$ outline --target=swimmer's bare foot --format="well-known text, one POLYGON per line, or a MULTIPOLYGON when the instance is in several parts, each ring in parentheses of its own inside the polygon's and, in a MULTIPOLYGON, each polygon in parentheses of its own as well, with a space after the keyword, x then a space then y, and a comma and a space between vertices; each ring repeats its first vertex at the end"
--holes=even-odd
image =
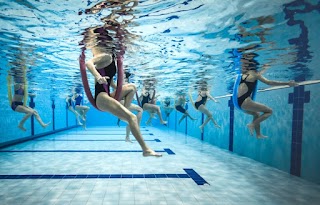
POLYGON ((253 136, 255 127, 254 124, 250 123, 252 124, 247 124, 247 126, 249 130, 251 136, 253 136))
POLYGON ((167 125, 167 121, 161 121, 160 123, 163 125, 167 125))
POLYGON ((215 124, 213 125, 217 128, 221 128, 221 126, 217 124, 215 124))
POLYGON ((23 127, 23 125, 19 124, 18 127, 20 129, 23 131, 26 131, 26 128, 23 127))
POLYGON ((143 152, 143 154, 144 157, 152 156, 157 157, 162 157, 162 154, 157 153, 154 151, 150 149, 143 152))
POLYGON ((83 124, 79 121, 78 120, 78 125, 82 126, 83 124))
POLYGON ((199 126, 199 128, 201 132, 202 134, 203 132, 203 126, 199 126))
POLYGON ((86 128, 86 124, 84 124, 86 123, 82 124, 83 129, 86 130, 88 130, 86 128))
POLYGON ((129 137, 126 137, 125 140, 127 142, 133 143, 129 137))
POLYGON ((52 122, 48 122, 50 123, 43 124, 42 127, 45 128, 52 122))
POLYGON ((258 139, 265 139, 269 137, 267 136, 265 136, 261 134, 256 136, 258 139))

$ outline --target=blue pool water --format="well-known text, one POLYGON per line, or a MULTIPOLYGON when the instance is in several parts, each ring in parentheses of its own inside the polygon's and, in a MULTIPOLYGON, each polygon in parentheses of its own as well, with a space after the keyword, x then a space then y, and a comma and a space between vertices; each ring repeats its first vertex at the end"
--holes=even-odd
MULTIPOLYGON (((320 132, 319 113, 320 103, 319 40, 320 2, 316 0, 252 1, 242 0, 217 2, 213 0, 167 0, 163 1, 145 0, 141 1, 127 13, 116 14, 121 23, 128 19, 126 49, 123 63, 126 70, 132 73, 130 80, 137 86, 139 95, 145 80, 156 79, 155 88, 159 96, 157 103, 165 117, 164 99, 170 98, 172 107, 177 93, 192 91, 192 98, 197 98, 197 86, 206 81, 210 92, 219 102, 208 101, 206 105, 221 128, 217 128, 210 122, 201 134, 199 127, 206 118, 188 102, 186 108, 195 121, 188 119, 178 123, 182 115, 174 109, 166 119, 169 125, 161 125, 157 116, 150 125, 146 125, 149 115, 144 112, 141 124, 142 135, 149 146, 162 154, 162 158, 142 157, 141 148, 131 135, 132 143, 125 142, 125 122, 116 125, 118 119, 110 114, 98 111, 90 103, 83 90, 78 59, 82 47, 83 33, 86 29, 103 25, 103 19, 120 7, 116 7, 93 10, 94 6, 106 1, 48 1, 44 0, 0 1, 0 43, 2 47, 0 66, 0 130, 0 196, 1 204, 156 204, 211 204, 320 204, 320 132), (246 126, 253 118, 234 108, 231 98, 236 75, 242 64, 242 60, 251 55, 255 57, 249 61, 260 71, 265 65, 271 65, 263 75, 270 80, 285 81, 294 80, 307 83, 297 87, 266 90, 269 86, 259 82, 256 101, 269 106, 273 111, 272 116, 260 124, 262 132, 268 139, 258 139, 250 135, 246 126), (26 132, 17 127, 24 114, 12 111, 8 97, 8 76, 16 80, 25 68, 29 92, 36 96, 28 99, 27 105, 35 107, 44 122, 52 122, 48 127, 42 128, 32 116, 25 124, 26 132), (75 115, 66 109, 66 98, 75 88, 79 88, 84 97, 84 105, 91 107, 87 116, 87 130, 77 125, 75 115)), ((93 77, 88 73, 90 87, 93 92, 93 77)), ((87 60, 93 57, 88 48, 85 52, 87 60)))

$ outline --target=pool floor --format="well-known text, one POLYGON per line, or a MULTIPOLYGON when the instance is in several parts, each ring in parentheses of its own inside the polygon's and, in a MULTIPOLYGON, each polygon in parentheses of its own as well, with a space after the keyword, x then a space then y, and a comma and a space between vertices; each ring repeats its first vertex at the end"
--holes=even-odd
POLYGON ((92 127, 85 130, 78 128, 58 133, 5 148, 0 150, 0 198, 1 204, 20 205, 50 204, 95 205, 101 204, 122 205, 190 205, 241 204, 245 205, 258 204, 269 205, 320 204, 320 185, 315 184, 255 161, 218 148, 194 138, 165 128, 143 127, 141 129, 147 144, 155 150, 163 154, 162 158, 143 157, 139 146, 132 136, 133 143, 125 142, 125 127, 92 127))

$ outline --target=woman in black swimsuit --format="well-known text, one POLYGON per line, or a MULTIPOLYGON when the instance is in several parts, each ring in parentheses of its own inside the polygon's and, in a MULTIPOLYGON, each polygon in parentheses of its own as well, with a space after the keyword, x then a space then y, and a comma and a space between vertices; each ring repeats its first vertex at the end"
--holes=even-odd
POLYGON ((182 121, 182 120, 186 118, 187 117, 189 117, 192 121, 197 120, 191 116, 190 115, 186 109, 184 108, 186 104, 186 100, 185 93, 180 93, 179 95, 178 93, 175 103, 175 109, 183 114, 183 115, 179 120, 179 125, 182 121))
MULTIPOLYGON (((124 99, 124 106, 114 98, 116 92, 110 93, 106 93, 105 87, 110 87, 116 88, 113 78, 117 71, 114 52, 115 45, 112 41, 120 35, 124 29, 120 23, 113 23, 111 24, 106 24, 102 27, 98 29, 97 28, 88 30, 88 35, 84 42, 90 47, 93 55, 93 58, 86 62, 86 66, 95 78, 95 96, 96 106, 102 111, 108 112, 127 122, 133 135, 137 140, 143 151, 143 156, 152 156, 161 157, 162 155, 157 153, 147 146, 141 134, 137 118, 129 109, 131 102, 136 91, 136 88, 123 86, 120 99, 124 99), (115 31, 117 36, 111 36, 108 31, 115 31), (110 36, 106 39, 107 34, 110 36), (100 35, 102 33, 105 35, 100 35)), ((120 37, 124 39, 124 36, 120 37)))
POLYGON ((24 127, 24 123, 33 115, 35 118, 43 128, 45 128, 51 123, 44 123, 41 118, 37 111, 28 106, 27 105, 27 97, 30 96, 34 97, 36 95, 28 94, 28 93, 26 85, 27 85, 27 80, 25 71, 25 67, 23 70, 23 76, 14 76, 14 82, 12 82, 12 78, 9 72, 7 79, 8 87, 8 94, 9 102, 11 102, 11 107, 13 111, 26 114, 24 116, 18 125, 18 128, 22 130, 23 131, 28 130, 24 127), (14 87, 14 95, 11 94, 12 87, 14 87))
POLYGON ((196 109, 207 116, 207 117, 204 123, 200 126, 199 127, 201 131, 202 132, 207 123, 211 120, 215 126, 215 127, 220 128, 220 127, 214 119, 212 113, 207 109, 205 105, 208 98, 212 100, 217 103, 218 101, 210 95, 209 90, 208 92, 207 88, 204 87, 199 90, 198 98, 194 104, 193 101, 191 93, 189 93, 190 100, 192 101, 192 105, 193 103, 195 108, 196 109))
POLYGON ((143 110, 148 112, 150 116, 147 122, 145 123, 148 125, 150 124, 152 119, 154 118, 154 116, 155 112, 158 116, 161 124, 166 125, 168 121, 164 121, 161 112, 160 107, 157 105, 156 104, 155 99, 151 97, 153 93, 155 90, 150 89, 150 85, 144 85, 142 92, 140 96, 141 106, 143 109, 143 110))
MULTIPOLYGON (((258 71, 254 69, 250 69, 250 67, 245 67, 242 73, 240 84, 238 88, 238 105, 248 114, 253 115, 253 121, 249 124, 247 126, 249 129, 251 135, 253 135, 255 130, 257 138, 266 138, 266 136, 262 135, 260 131, 260 123, 270 117, 272 113, 272 109, 262 104, 256 102, 252 100, 252 94, 256 86, 258 80, 268 85, 274 85, 272 86, 281 85, 295 86, 298 84, 293 81, 286 82, 272 81, 265 78, 261 75, 262 71, 258 72, 258 71), (262 112, 262 114, 259 113, 262 112)), ((266 68, 267 65, 263 66, 266 68)))

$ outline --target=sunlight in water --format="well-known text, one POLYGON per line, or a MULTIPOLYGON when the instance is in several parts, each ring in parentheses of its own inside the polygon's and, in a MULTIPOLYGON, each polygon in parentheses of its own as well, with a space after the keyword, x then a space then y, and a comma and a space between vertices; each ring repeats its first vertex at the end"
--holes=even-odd
MULTIPOLYGON (((271 65, 266 75, 276 80, 285 80, 297 78, 314 79, 318 77, 315 71, 316 59, 312 58, 319 48, 307 42, 295 43, 296 39, 303 35, 303 26, 296 22, 296 18, 304 19, 306 24, 313 24, 319 22, 319 18, 308 18, 308 13, 314 10, 312 2, 296 5, 291 0, 277 1, 262 0, 258 1, 236 0, 219 1, 215 0, 168 0, 164 1, 156 0, 149 0, 137 1, 133 0, 85 1, 72 0, 40 1, 33 0, 27 1, 14 0, 0 3, 1 27, 0 41, 2 46, 0 75, 6 76, 8 71, 10 75, 18 75, 22 67, 26 67, 29 89, 34 91, 43 90, 49 90, 52 96, 63 98, 72 88, 82 86, 78 60, 82 49, 85 48, 86 60, 92 57, 91 50, 102 46, 106 51, 115 55, 124 52, 124 69, 131 73, 130 81, 135 83, 140 90, 146 82, 152 81, 161 98, 172 97, 178 92, 185 92, 189 89, 197 89, 205 84, 214 96, 223 95, 231 93, 236 69, 239 69, 239 59, 245 59, 252 68, 259 69, 266 64, 271 65), (299 16, 295 15, 295 11, 299 11, 299 16), (301 64, 298 70, 296 64, 301 64)), ((91 89, 94 83, 92 75, 88 73, 91 89)), ((5 83, 5 78, 1 78, 1 83, 5 83)), ((1 94, 5 93, 4 89, 1 94)))

